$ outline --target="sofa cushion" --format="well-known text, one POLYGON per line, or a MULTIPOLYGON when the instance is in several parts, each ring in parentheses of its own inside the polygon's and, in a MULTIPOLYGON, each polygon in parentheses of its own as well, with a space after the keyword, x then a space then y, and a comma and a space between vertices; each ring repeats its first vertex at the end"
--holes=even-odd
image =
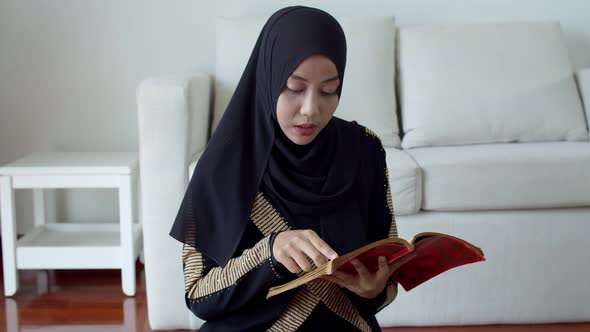
POLYGON ((565 140, 572 141, 587 140, 588 136, 582 107, 573 74, 573 69, 559 24, 555 22, 529 22, 525 23, 479 24, 418 27, 400 29, 399 41, 400 81, 402 119, 404 135, 402 146, 408 148, 424 146, 511 142, 555 141, 565 140))
POLYGON ((414 159, 421 168, 423 185, 422 210, 477 210, 572 207, 590 206, 590 142, 537 142, 535 143, 518 143, 433 147, 427 147, 406 150, 414 159))
MULTIPOLYGON (((335 115, 347 120, 354 120, 376 132, 380 136, 384 146, 400 147, 398 123, 396 112, 395 81, 395 25, 392 17, 368 17, 348 18, 337 18, 346 34, 347 44, 347 62, 341 99, 335 115)), ((266 19, 254 17, 242 18, 219 18, 216 23, 216 50, 214 114, 212 128, 215 129, 243 72, 259 33, 266 19)))
POLYGON ((395 216, 402 215, 411 215, 419 212, 421 206, 422 192, 422 183, 420 167, 406 151, 395 148, 386 148, 386 161, 388 168, 390 188, 392 197, 394 212, 395 216))

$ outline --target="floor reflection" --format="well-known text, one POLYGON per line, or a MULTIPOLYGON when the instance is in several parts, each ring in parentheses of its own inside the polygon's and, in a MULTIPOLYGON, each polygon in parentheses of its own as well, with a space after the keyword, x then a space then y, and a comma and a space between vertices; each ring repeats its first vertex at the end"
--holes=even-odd
MULTIPOLYGON (((29 332, 38 331, 73 332, 150 331, 144 324, 138 324, 138 316, 137 307, 145 304, 144 287, 138 287, 139 293, 137 297, 128 297, 123 294, 118 281, 121 273, 116 271, 95 270, 59 271, 51 270, 19 271, 22 281, 16 296, 4 298, 5 329, 0 326, 0 330, 4 330, 8 332, 29 332)), ((143 283, 144 275, 142 270, 138 277, 138 285, 143 283)))
POLYGON ((91 324, 83 324, 39 325, 40 326, 20 324, 18 316, 18 305, 16 301, 10 298, 6 298, 5 301, 6 323, 6 332, 36 332, 41 331, 45 332, 49 331, 70 332, 106 332, 115 331, 119 332, 124 331, 130 331, 137 332, 136 321, 136 304, 134 298, 125 299, 122 308, 124 317, 123 324, 114 325, 110 324, 105 325, 91 324))

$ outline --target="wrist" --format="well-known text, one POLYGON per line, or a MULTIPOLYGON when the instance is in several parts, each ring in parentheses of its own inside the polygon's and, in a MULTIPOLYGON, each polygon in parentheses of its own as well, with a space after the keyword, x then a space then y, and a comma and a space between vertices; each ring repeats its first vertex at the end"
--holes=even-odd
POLYGON ((292 273, 280 262, 275 258, 273 250, 274 242, 274 241, 276 237, 279 233, 272 233, 270 236, 270 246, 271 258, 271 262, 273 266, 277 272, 281 277, 287 276, 292 273))
POLYGON ((383 292, 383 290, 382 290, 377 293, 374 293, 368 294, 364 296, 360 296, 367 300, 374 300, 378 299, 383 292))
POLYGON ((357 294, 365 300, 373 302, 377 302, 383 298, 386 292, 387 283, 382 289, 377 292, 374 292, 361 295, 362 294, 357 294))

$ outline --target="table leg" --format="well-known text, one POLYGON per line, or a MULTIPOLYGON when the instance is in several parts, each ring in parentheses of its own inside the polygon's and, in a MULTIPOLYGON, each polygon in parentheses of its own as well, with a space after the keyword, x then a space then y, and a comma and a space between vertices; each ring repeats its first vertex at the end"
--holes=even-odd
POLYGON ((44 189, 40 188, 34 188, 33 191, 34 218, 35 226, 39 226, 44 224, 46 219, 45 203, 44 194, 44 189))
POLYGON ((129 296, 134 296, 136 291, 135 278, 135 258, 133 238, 133 208, 132 204, 133 200, 133 176, 122 176, 119 188, 119 200, 120 222, 120 238, 122 266, 122 288, 124 293, 129 296))
POLYGON ((10 176, 0 176, 0 199, 2 242, 3 262, 4 284, 4 291, 6 296, 11 296, 15 294, 19 286, 16 258, 16 232, 14 190, 12 187, 12 180, 10 176))

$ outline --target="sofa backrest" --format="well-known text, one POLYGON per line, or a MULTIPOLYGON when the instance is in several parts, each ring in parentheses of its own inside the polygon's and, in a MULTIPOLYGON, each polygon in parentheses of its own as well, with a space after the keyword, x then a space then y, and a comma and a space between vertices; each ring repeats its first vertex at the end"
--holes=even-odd
MULTIPOLYGON (((368 127, 377 133, 385 146, 400 147, 398 123, 396 112, 395 79, 395 25, 392 17, 359 17, 357 18, 337 18, 345 33, 347 41, 347 62, 341 98, 335 116, 348 120, 354 120, 368 127)), ((240 18, 219 18, 216 22, 216 49, 214 113, 211 127, 215 129, 239 81, 257 38, 267 18, 252 17, 240 18)))
POLYGON ((402 124, 404 134, 402 148, 411 148, 425 146, 509 142, 553 141, 567 140, 574 141, 588 139, 584 113, 573 74, 574 70, 558 22, 521 22, 514 23, 453 25, 401 28, 399 34, 399 83, 402 124))

